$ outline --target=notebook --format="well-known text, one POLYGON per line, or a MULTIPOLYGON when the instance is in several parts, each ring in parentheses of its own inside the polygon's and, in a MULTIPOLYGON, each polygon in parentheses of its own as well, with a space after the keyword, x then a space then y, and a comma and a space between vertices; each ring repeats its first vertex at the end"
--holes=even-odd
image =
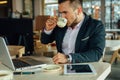
POLYGON ((38 61, 34 59, 30 58, 30 56, 25 56, 20 58, 12 59, 9 52, 8 48, 5 42, 4 38, 0 37, 0 61, 6 66, 15 71, 20 71, 29 69, 33 69, 42 67, 46 65, 45 63, 38 61), (21 62, 22 64, 23 65, 20 64, 21 62))

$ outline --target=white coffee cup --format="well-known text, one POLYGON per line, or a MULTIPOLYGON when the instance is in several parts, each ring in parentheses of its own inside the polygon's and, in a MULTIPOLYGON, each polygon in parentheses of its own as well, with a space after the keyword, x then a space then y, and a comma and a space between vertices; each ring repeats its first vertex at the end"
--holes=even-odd
POLYGON ((62 28, 66 26, 67 22, 67 19, 65 18, 59 17, 57 23, 58 27, 62 28))

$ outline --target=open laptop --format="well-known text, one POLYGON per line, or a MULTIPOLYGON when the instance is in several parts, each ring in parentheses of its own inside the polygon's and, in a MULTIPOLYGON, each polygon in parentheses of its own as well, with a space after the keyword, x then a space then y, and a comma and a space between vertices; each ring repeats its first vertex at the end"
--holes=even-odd
POLYGON ((20 71, 29 69, 33 69, 42 67, 46 65, 45 63, 41 62, 31 58, 28 56, 24 56, 23 58, 19 58, 13 59, 11 57, 7 46, 5 42, 4 38, 0 37, 0 61, 6 66, 15 71, 20 71))

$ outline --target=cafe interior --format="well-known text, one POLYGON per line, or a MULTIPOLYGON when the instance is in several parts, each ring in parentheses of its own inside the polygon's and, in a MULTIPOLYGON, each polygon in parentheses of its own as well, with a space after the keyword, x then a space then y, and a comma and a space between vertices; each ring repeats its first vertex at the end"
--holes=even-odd
MULTIPOLYGON (((42 44, 40 40, 42 31, 45 26, 45 23, 47 19, 51 16, 57 15, 58 13, 58 0, 0 0, 0 37, 3 37, 6 44, 10 53, 11 58, 17 58, 29 56, 39 60, 39 59, 42 60, 47 63, 49 61, 51 64, 55 64, 52 62, 52 58, 57 52, 56 47, 56 43, 54 42, 47 44, 42 44), (48 59, 43 59, 46 58, 48 59)), ((94 66, 96 71, 96 75, 88 74, 78 74, 76 75, 72 74, 68 76, 59 74, 57 73, 60 73, 59 70, 47 71, 43 71, 43 74, 38 68, 38 71, 35 70, 36 74, 25 74, 15 75, 6 65, 4 69, 4 62, 3 65, 1 60, 0 66, 0 70, 2 70, 9 71, 13 74, 11 79, 7 78, 3 80, 49 80, 47 79, 58 80, 108 80, 120 80, 120 75, 119 77, 120 69, 120 41, 120 1, 118 0, 81 0, 82 4, 83 10, 86 14, 91 16, 93 18, 99 20, 101 20, 104 25, 106 33, 106 44, 104 54, 101 62, 90 63, 94 66)), ((0 80, 2 80, 2 72, 0 71, 0 80)))

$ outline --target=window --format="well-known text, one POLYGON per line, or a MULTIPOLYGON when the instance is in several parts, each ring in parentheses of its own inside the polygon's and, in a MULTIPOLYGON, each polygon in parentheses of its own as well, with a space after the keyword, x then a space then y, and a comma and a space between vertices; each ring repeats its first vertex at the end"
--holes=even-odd
MULTIPOLYGON (((117 28, 117 25, 116 24, 119 19, 120 19, 120 0, 82 0, 83 2, 82 1, 83 11, 85 12, 89 15, 96 19, 101 20, 102 20, 106 28, 117 28)), ((58 0, 45 0, 44 5, 45 5, 44 8, 44 14, 47 15, 52 15, 50 16, 54 15, 54 10, 58 10, 58 0)))
POLYGON ((44 5, 44 15, 48 15, 53 16, 54 14, 54 10, 56 10, 57 12, 58 8, 58 0, 45 0, 44 5))
POLYGON ((23 0, 23 17, 34 18, 34 12, 33 5, 34 7, 33 3, 34 4, 33 2, 35 1, 31 0, 23 0))
POLYGON ((105 16, 106 28, 117 28, 116 22, 117 24, 117 22, 120 18, 120 1, 118 0, 105 0, 105 5, 106 11, 105 16))
POLYGON ((98 19, 100 20, 101 18, 101 9, 100 8, 101 4, 100 0, 84 0, 86 1, 83 0, 83 11, 87 13, 87 14, 92 16, 93 18, 98 19))
POLYGON ((84 12, 85 12, 89 15, 90 15, 94 18, 100 20, 102 20, 103 21, 106 28, 117 28, 116 22, 117 24, 117 22, 120 18, 120 1, 118 0, 83 0, 83 8, 84 12), (105 10, 102 14, 103 5, 104 6, 104 10, 105 10))

